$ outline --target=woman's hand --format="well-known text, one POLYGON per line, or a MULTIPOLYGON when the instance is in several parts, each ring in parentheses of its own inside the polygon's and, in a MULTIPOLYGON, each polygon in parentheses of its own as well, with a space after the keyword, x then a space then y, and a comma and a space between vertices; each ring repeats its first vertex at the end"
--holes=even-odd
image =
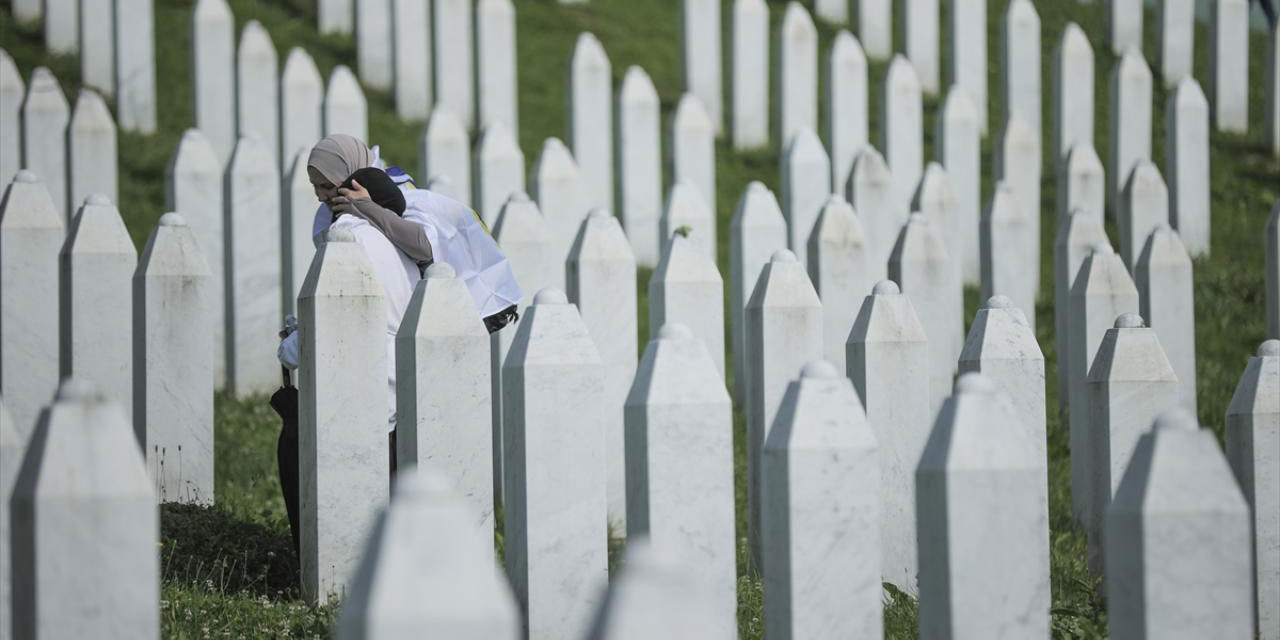
POLYGON ((352 180, 352 188, 340 187, 336 190, 338 195, 331 199, 329 203, 329 207, 336 215, 347 214, 360 216, 358 209, 354 206, 353 201, 360 199, 371 199, 368 191, 356 181, 352 180))
POLYGON ((337 190, 339 195, 349 200, 362 199, 370 199, 371 197, 368 191, 357 181, 353 179, 351 188, 341 187, 337 190))

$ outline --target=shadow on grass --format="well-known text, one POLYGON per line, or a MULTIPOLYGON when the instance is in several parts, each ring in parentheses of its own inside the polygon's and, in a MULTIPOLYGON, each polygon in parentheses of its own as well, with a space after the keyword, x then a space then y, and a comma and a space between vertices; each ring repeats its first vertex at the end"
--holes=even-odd
POLYGON ((176 504, 166 504, 161 506, 162 578, 165 584, 196 585, 229 595, 244 593, 275 598, 300 599, 298 563, 293 553, 291 539, 287 529, 242 520, 216 506, 210 507, 176 504))

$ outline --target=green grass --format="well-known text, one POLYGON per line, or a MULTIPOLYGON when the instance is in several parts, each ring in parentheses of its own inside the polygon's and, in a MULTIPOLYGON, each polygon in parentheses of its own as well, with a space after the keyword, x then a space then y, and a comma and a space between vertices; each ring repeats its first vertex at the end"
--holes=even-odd
MULTIPOLYGON (((306 607, 299 599, 286 522, 275 475, 274 448, 278 423, 262 397, 242 401, 217 397, 216 506, 208 509, 168 506, 162 510, 163 623, 166 638, 324 636, 331 627, 335 609, 306 607)), ((1212 256, 1194 262, 1199 421, 1222 439, 1224 411, 1243 366, 1264 336, 1261 229, 1273 203, 1280 197, 1280 163, 1266 155, 1260 136, 1265 41, 1253 31, 1250 52, 1252 132, 1246 136, 1212 135, 1212 256)), ((650 74, 661 98, 665 132, 681 92, 678 3, 673 0, 591 0, 587 5, 561 6, 550 0, 517 0, 520 113, 519 142, 531 167, 546 136, 565 136, 566 65, 578 33, 588 29, 598 36, 610 56, 617 84, 629 65, 641 65, 650 74)), ((1057 408, 1051 259, 1056 197, 1053 173, 1046 169, 1042 185, 1042 293, 1037 306, 1039 340, 1046 356, 1047 379, 1053 631, 1057 638, 1097 638, 1106 636, 1105 604, 1097 581, 1084 566, 1085 535, 1071 522, 1066 423, 1057 408)), ((160 130, 153 136, 120 135, 120 208, 136 244, 140 247, 164 208, 164 167, 184 128, 191 124, 188 46, 191 0, 157 0, 156 19, 160 130)), ((1044 140, 1052 140, 1052 52, 1066 22, 1077 21, 1091 37, 1096 57, 1095 146, 1106 163, 1108 74, 1115 59, 1104 47, 1105 5, 1041 1, 1044 140)), ((272 34, 282 63, 292 46, 306 47, 325 76, 339 63, 354 67, 354 45, 349 39, 317 36, 313 0, 230 0, 239 28, 249 19, 260 20, 272 34)), ((722 142, 716 150, 720 264, 727 265, 729 219, 743 188, 754 179, 778 190, 778 155, 773 148, 735 154, 722 142)), ((739 530, 739 625, 742 638, 762 638, 762 592, 758 576, 746 561, 744 421, 735 411, 735 465, 739 530)), ((9 0, 0 0, 0 45, 13 56, 25 78, 37 64, 51 67, 72 100, 79 85, 78 60, 44 53, 38 26, 13 24, 9 0)), ((421 125, 398 122, 390 95, 368 90, 371 140, 394 162, 416 168, 421 125)), ((1007 0, 988 2, 989 122, 1000 123, 999 26, 1007 0)), ((915 602, 891 589, 886 592, 886 638, 916 637, 915 602)), ((1167 94, 1156 78, 1152 159, 1164 168, 1164 101, 1167 94)), ((879 96, 886 65, 877 63, 870 69, 870 140, 879 144, 879 96)), ((647 286, 650 270, 639 272, 639 333, 642 347, 648 337, 647 286)), ((939 96, 926 97, 925 130, 926 158, 932 158, 939 96)), ((1197 26, 1196 77, 1206 79, 1207 33, 1197 26)), ((991 194, 991 135, 983 142, 983 198, 991 194)), ((1156 20, 1148 11, 1145 50, 1154 64, 1156 20)), ((836 29, 819 23, 820 51, 824 54, 836 29)), ((786 3, 769 0, 775 29, 786 3)), ((979 302, 975 290, 965 292, 969 318, 979 302)), ((729 44, 728 0, 724 0, 724 45, 729 44)), ((612 544, 610 556, 616 562, 619 545, 612 544)), ((942 50, 946 51, 945 13, 942 50)))

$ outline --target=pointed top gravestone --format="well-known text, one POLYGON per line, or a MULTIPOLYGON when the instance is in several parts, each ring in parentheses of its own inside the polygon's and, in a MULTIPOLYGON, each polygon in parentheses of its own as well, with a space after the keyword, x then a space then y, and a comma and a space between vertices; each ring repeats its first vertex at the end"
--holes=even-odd
POLYGON ((866 147, 856 156, 847 186, 847 200, 860 214, 867 235, 869 248, 868 268, 870 279, 879 280, 887 276, 887 265, 898 235, 907 218, 909 208, 908 203, 899 199, 894 189, 893 177, 882 155, 873 147, 866 147))
POLYGON ((1004 182, 998 182, 981 221, 981 282, 980 295, 987 297, 999 295, 1008 297, 1024 315, 1027 324, 1034 333, 1035 315, 1036 284, 1032 278, 1036 272, 1028 263, 1040 257, 1031 254, 1029 247, 1033 245, 1031 237, 1033 230, 1027 210, 1019 205, 1015 192, 1004 182))
POLYGON ((1067 153, 1063 161, 1058 164, 1057 221, 1059 225, 1065 222, 1068 215, 1078 210, 1094 217, 1100 222, 1104 219, 1106 193, 1105 174, 1101 161, 1091 143, 1076 143, 1067 153))
POLYGON ((114 201, 118 200, 117 172, 118 161, 116 127, 106 103, 95 91, 81 88, 70 122, 67 134, 68 152, 67 176, 69 187, 70 204, 78 208, 90 194, 99 193, 114 201))
POLYGON ((1039 136, 1043 133, 1041 109, 1042 98, 1041 53, 1041 19, 1032 0, 1014 0, 1009 3, 1002 25, 1003 31, 1001 42, 1002 61, 1001 70, 1003 89, 1003 116, 1005 120, 1016 118, 1025 121, 1039 136))
POLYGON ((959 370, 962 376, 970 372, 982 373, 1004 391, 1012 401, 1018 420, 1029 432, 1042 460, 1047 456, 1045 365, 1045 357, 1023 311, 1008 297, 998 295, 989 298, 975 316, 959 360, 959 370))
POLYGON ((391 502, 381 513, 369 537, 337 622, 337 636, 343 640, 403 640, 428 634, 467 640, 513 640, 519 636, 520 614, 509 587, 495 569, 487 536, 476 535, 471 505, 459 495, 445 473, 430 465, 401 471, 396 477, 391 502))
POLYGON ((516 15, 513 0, 478 0, 475 7, 477 117, 479 126, 486 127, 496 123, 503 123, 515 136, 519 129, 517 85, 516 15))
POLYGON ((267 30, 257 20, 249 20, 241 31, 236 56, 237 134, 240 139, 254 133, 260 138, 275 167, 282 167, 279 157, 279 102, 277 70, 278 60, 276 48, 267 30))
POLYGON ((1157 4, 1157 16, 1158 20, 1157 37, 1161 74, 1165 87, 1176 86, 1182 79, 1191 76, 1193 71, 1194 45, 1196 21, 1194 0, 1175 0, 1167 2, 1162 2, 1157 4))
MULTIPOLYGON (((701 190, 691 183, 682 181, 672 185, 659 223, 659 233, 662 238, 668 238, 683 229, 687 236, 705 255, 714 260, 714 237, 715 231, 714 214, 702 196, 701 190)), ((665 256, 666 245, 664 241, 660 255, 665 256)))
POLYGON ((1210 178, 1210 132, 1208 103, 1198 83, 1191 77, 1181 80, 1166 104, 1166 172, 1169 185, 1169 221, 1179 231, 1192 255, 1205 255, 1209 254, 1211 229, 1210 178))
POLYGON ((901 55, 896 55, 890 64, 884 80, 881 117, 881 146, 891 174, 896 197, 904 204, 909 203, 923 171, 923 106, 921 92, 921 83, 911 62, 901 55))
POLYGON ((0 357, 0 394, 16 422, 25 429, 34 424, 40 409, 56 389, 59 378, 59 306, 59 251, 65 240, 62 212, 56 208, 45 187, 31 170, 19 170, 0 203, 0 357))
POLYGON ((72 377, 62 382, 52 402, 41 413, 19 471, 10 503, 13 585, 13 638, 101 637, 106 633, 123 638, 157 638, 159 633, 160 561, 156 540, 160 517, 140 449, 121 408, 84 381, 72 377))
POLYGON ((957 209, 958 203, 949 173, 938 162, 929 162, 912 197, 911 211, 925 215, 940 233, 957 268, 961 267, 962 257, 961 235, 973 235, 974 229, 961 227, 957 209))
POLYGON ((737 637, 734 625, 726 625, 705 577, 680 560, 679 556, 666 553, 644 539, 627 543, 617 576, 610 580, 591 627, 585 637, 589 640, 641 640, 647 638, 701 638, 709 640, 730 640, 737 637))
MULTIPOLYGON (((1152 122, 1152 74, 1139 49, 1131 47, 1126 49, 1112 70, 1110 78, 1109 157, 1108 188, 1108 201, 1114 214, 1120 210, 1124 187, 1128 184, 1131 172, 1144 160, 1151 160, 1152 122)), ((1122 245, 1122 254, 1127 258, 1129 254, 1122 245)))
POLYGON ((715 134, 714 126, 700 100, 692 94, 684 94, 677 105, 672 125, 671 150, 673 161, 671 180, 688 182, 697 188, 712 215, 712 233, 708 236, 710 255, 715 256, 716 237, 714 232, 716 205, 715 134))
POLYGON ((842 29, 831 43, 826 66, 826 115, 823 128, 832 163, 831 180, 831 192, 843 193, 856 155, 868 142, 868 72, 867 59, 857 38, 842 29))
POLYGON ((619 150, 619 201, 622 220, 639 265, 647 267, 656 265, 660 252, 659 221, 662 210, 662 161, 660 135, 661 112, 658 94, 649 75, 640 66, 631 66, 626 70, 617 99, 617 134, 619 150))
POLYGON ((829 361, 815 360, 806 364, 789 384, 763 451, 763 568, 765 625, 770 637, 881 637, 883 627, 881 574, 878 553, 881 531, 880 448, 852 384, 829 361))
MULTIPOLYGON (((1071 290, 1082 263, 1094 246, 1109 243, 1102 221, 1101 208, 1097 214, 1076 210, 1059 223, 1054 248, 1055 322, 1054 340, 1058 358, 1058 395, 1060 407, 1069 404, 1069 384, 1072 378, 1070 363, 1071 312, 1070 303, 1071 290)), ((1102 191, 1099 187, 1097 202, 1102 203, 1102 191)))
POLYGON ((1055 127, 1055 158, 1062 159, 1075 144, 1083 143, 1093 146, 1094 128, 1094 56, 1087 34, 1074 22, 1066 25, 1055 53, 1055 95, 1054 99, 1055 127))
MULTIPOLYGON (((537 203, 546 221, 551 240, 550 248, 552 262, 562 265, 568 254, 581 223, 589 209, 584 193, 583 176, 573 155, 558 138, 548 138, 544 142, 537 160, 531 172, 531 195, 537 203)), ((564 282, 562 273, 553 282, 558 285, 564 282)))
POLYGON ((786 223, 774 194, 761 182, 753 181, 748 184, 740 198, 730 225, 730 274, 729 311, 732 328, 734 375, 734 397, 741 403, 745 397, 748 375, 746 371, 745 308, 760 273, 774 252, 787 246, 787 234, 786 223))
POLYGON ((792 138, 783 161, 782 192, 783 210, 788 226, 788 246, 802 265, 808 265, 807 246, 815 222, 830 193, 829 189, 831 165, 821 141, 811 129, 803 126, 792 138))
POLYGON ((44 183, 57 211, 69 222, 80 203, 68 203, 65 136, 70 116, 69 106, 56 77, 46 67, 38 67, 32 72, 21 112, 23 149, 21 166, 34 172, 44 183))
MULTIPOLYGON (((818 61, 817 56, 818 34, 808 11, 798 2, 793 0, 787 3, 778 35, 780 40, 776 100, 779 105, 779 127, 777 143, 782 150, 790 145, 792 137, 805 127, 816 131, 818 114, 818 61)), ((758 42, 756 46, 764 47, 765 43, 758 42)), ((755 73, 766 72, 763 68, 755 73)))
POLYGON ((1040 277, 1040 222, 1042 209, 1041 188, 1042 174, 1040 137, 1028 124, 1018 119, 1007 121, 998 149, 992 152, 995 156, 995 175, 1012 188, 1016 197, 1015 203, 1024 209, 1024 219, 1029 223, 1030 231, 1020 244, 1023 253, 1020 260, 1030 271, 1029 277, 1038 292, 1040 277))
POLYGON ((1162 223, 1149 234, 1140 257, 1134 267, 1135 280, 1139 291, 1141 315, 1156 332, 1178 378, 1178 394, 1181 405, 1191 411, 1196 411, 1197 401, 1193 275, 1192 261, 1177 232, 1162 223))
POLYGON ((472 16, 474 3, 469 0, 435 0, 431 3, 431 60, 434 66, 432 74, 434 89, 435 106, 444 106, 461 118, 469 131, 474 128, 475 97, 474 92, 475 80, 474 49, 472 16))
POLYGON ((486 127, 478 143, 474 161, 475 167, 474 177, 476 197, 475 209, 485 223, 491 226, 495 223, 499 212, 503 205, 513 193, 525 191, 525 159, 516 139, 506 124, 497 119, 486 127))
POLYGON ((1213 112, 1213 119, 1217 130, 1225 132, 1244 133, 1248 131, 1249 58, 1249 19, 1250 3, 1246 0, 1221 0, 1211 4, 1208 30, 1209 38, 1208 84, 1213 112))
POLYGON ((651 338, 666 323, 682 323, 704 344, 723 381, 725 347, 724 324, 723 281, 714 261, 692 240, 677 232, 668 241, 663 258, 656 267, 649 281, 649 326, 651 338))
POLYGON ((1106 591, 1109 604, 1109 630, 1112 637, 1191 638, 1251 636, 1249 510, 1211 431, 1201 430, 1193 416, 1180 408, 1161 413, 1150 430, 1138 442, 1106 517, 1106 591))
POLYGON ((930 404, 935 410, 940 406, 952 381, 963 342, 963 290, 958 271, 944 242, 942 227, 923 214, 913 213, 903 227, 889 261, 889 278, 901 286, 902 292, 910 297, 915 308, 919 310, 922 323, 929 338, 931 381, 930 404))
POLYGON ((447 195, 469 207, 471 200, 471 172, 470 138, 462 118, 445 106, 437 105, 432 111, 421 137, 421 174, 429 179, 439 176, 449 176, 452 188, 447 195))
POLYGON ((980 282, 980 251, 978 230, 981 216, 981 133, 979 111, 963 88, 954 85, 948 92, 937 118, 937 137, 936 158, 945 170, 956 201, 954 206, 956 235, 952 241, 958 250, 957 254, 966 284, 980 282))
POLYGON ((198 0, 192 15, 192 85, 194 112, 194 126, 207 136, 221 163, 230 158, 236 139, 236 98, 234 17, 225 0, 198 0))
POLYGON ((922 635, 941 637, 995 637, 1007 632, 1019 637, 1048 636, 1050 625, 1049 519, 1044 453, 998 383, 980 373, 966 373, 956 381, 954 393, 942 406, 916 472, 920 560, 920 627, 922 635))
MULTIPOLYGON (((1 557, 12 558, 10 551, 11 540, 10 536, 11 520, 9 506, 13 488, 16 482, 31 431, 31 425, 15 423, 6 408, 5 399, 0 397, 0 551, 1 557)), ((0 618, 4 618, 6 626, 3 630, 6 635, 11 631, 9 625, 12 618, 12 559, 0 564, 0 618)))
POLYGON ((115 94, 116 112, 121 130, 148 135, 155 132, 157 122, 156 65, 153 0, 115 0, 114 5, 115 76, 117 83, 115 94))
POLYGON ((859 32, 869 58, 880 61, 888 60, 892 54, 892 45, 894 29, 892 27, 892 5, 890 0, 861 0, 857 5, 859 32))
MULTIPOLYGON (((299 151, 311 148, 326 132, 325 120, 326 99, 324 82, 311 56, 301 47, 292 47, 287 56, 280 79, 280 96, 281 110, 289 116, 282 119, 280 134, 281 159, 283 170, 287 171, 299 151)), ((332 131, 331 133, 343 132, 357 135, 351 131, 332 131)), ((335 84, 330 82, 330 91, 335 90, 335 84)), ((356 135, 361 141, 367 138, 356 135)), ((332 75, 337 76, 337 68, 332 75)))
POLYGON ((859 217, 851 206, 840 196, 832 194, 822 208, 808 241, 809 274, 823 304, 824 357, 840 370, 845 370, 845 345, 863 299, 873 286, 867 266, 869 255, 867 240, 859 217))
POLYGON ((1143 160, 1136 163, 1126 182, 1117 209, 1117 225, 1120 237, 1120 252, 1127 266, 1133 269, 1150 233, 1158 227, 1167 225, 1169 221, 1169 203, 1168 190, 1158 168, 1151 161, 1143 160))
POLYGON ((609 208, 613 207, 613 192, 614 152, 613 145, 611 64, 600 41, 592 33, 586 32, 578 36, 570 63, 569 102, 569 140, 584 177, 584 194, 587 206, 609 208))
MULTIPOLYGON (((907 0, 899 4, 899 32, 903 53, 915 69, 924 92, 933 95, 938 93, 941 84, 939 59, 940 37, 939 21, 940 13, 938 0, 907 0)), ((985 26, 985 16, 981 23, 985 26)))
POLYGON ((21 106, 25 92, 25 84, 12 59, 4 50, 0 48, 0 141, 0 181, 0 185, 6 186, 10 183, 22 164, 22 129, 20 119, 21 106))
POLYGON ((722 127, 721 40, 721 0, 682 0, 681 23, 681 37, 684 84, 684 90, 696 96, 706 108, 707 114, 713 126, 715 135, 719 135, 722 127))
POLYGON ((769 10, 764 0, 732 0, 732 78, 731 82, 732 100, 732 145, 738 150, 762 147, 769 141, 769 90, 770 74, 764 71, 769 68, 769 47, 761 45, 769 40, 769 10))

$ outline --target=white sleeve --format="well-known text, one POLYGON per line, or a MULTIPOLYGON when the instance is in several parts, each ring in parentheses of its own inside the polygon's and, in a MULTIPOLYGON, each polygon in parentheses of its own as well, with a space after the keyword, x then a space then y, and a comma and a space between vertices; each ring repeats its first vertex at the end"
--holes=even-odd
POLYGON ((298 368, 300 361, 299 331, 294 331, 281 341, 277 351, 278 358, 283 365, 290 370, 294 370, 298 368))
POLYGON ((333 220, 333 216, 327 205, 321 204, 317 210, 313 223, 313 230, 312 235, 313 243, 318 250, 323 241, 323 234, 327 231, 333 220))

